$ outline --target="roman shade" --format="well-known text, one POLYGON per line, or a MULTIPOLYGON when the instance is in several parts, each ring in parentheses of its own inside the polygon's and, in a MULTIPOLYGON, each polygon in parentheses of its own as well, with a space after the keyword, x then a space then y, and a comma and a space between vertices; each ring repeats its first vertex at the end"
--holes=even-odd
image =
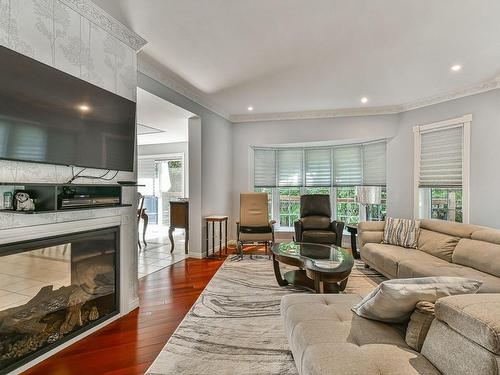
POLYGON ((283 187, 301 187, 303 184, 303 149, 283 149, 277 151, 278 157, 278 186, 283 187))
POLYGON ((337 147, 333 149, 333 161, 334 165, 333 170, 333 181, 335 186, 355 186, 363 184, 362 157, 362 149, 361 145, 354 145, 352 146, 337 147))
POLYGON ((366 144, 363 145, 363 185, 374 186, 386 186, 386 141, 383 142, 378 142, 366 144))
POLYGON ((254 148, 254 186, 258 188, 287 187, 321 187, 344 186, 386 186, 386 140, 374 142, 338 146, 307 148, 254 148))
POLYGON ((463 142, 463 125, 441 129, 431 130, 421 132, 420 145, 420 162, 419 187, 462 187, 463 142))
POLYGON ((327 187, 331 186, 332 178, 332 152, 331 148, 323 148, 321 149, 305 149, 304 153, 305 155, 305 187, 327 187))
POLYGON ((260 149, 256 149, 254 152, 254 187, 276 187, 276 150, 260 149))

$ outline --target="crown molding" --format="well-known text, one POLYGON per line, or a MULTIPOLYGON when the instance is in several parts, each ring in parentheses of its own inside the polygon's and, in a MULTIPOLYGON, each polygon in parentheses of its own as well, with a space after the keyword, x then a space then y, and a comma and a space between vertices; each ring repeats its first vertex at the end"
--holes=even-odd
POLYGON ((295 112, 264 113, 260 114, 245 114, 231 115, 229 119, 232 123, 251 122, 272 121, 293 120, 316 119, 320 119, 340 117, 347 117, 366 116, 379 115, 394 114, 399 113, 400 106, 383 106, 379 107, 355 108, 342 109, 305 111, 295 112))
POLYGON ((457 90, 446 94, 433 96, 425 99, 412 102, 400 106, 400 112, 405 112, 429 106, 441 103, 452 100, 474 95, 493 90, 500 88, 500 75, 497 75, 492 78, 471 86, 465 89, 457 90))
POLYGON ((491 79, 476 84, 465 89, 457 90, 446 94, 434 96, 400 105, 375 107, 328 110, 302 111, 298 112, 286 112, 253 114, 237 114, 229 116, 229 120, 234 123, 293 120, 316 119, 343 117, 348 117, 395 114, 401 113, 469 96, 497 89, 500 89, 500 75, 497 75, 491 79))
POLYGON ((229 121, 230 121, 230 115, 221 110, 211 102, 207 95, 190 84, 181 82, 180 78, 176 77, 174 73, 159 64, 147 54, 141 53, 138 59, 138 71, 147 76, 157 81, 163 85, 180 94, 229 121))
POLYGON ((63 3, 74 10, 82 16, 102 28, 115 37, 136 51, 138 51, 143 48, 147 41, 121 23, 103 10, 91 1, 89 0, 59 0, 63 3))
POLYGON ((242 114, 230 114, 226 113, 210 100, 207 95, 188 83, 183 83, 181 79, 164 67, 160 66, 147 55, 141 54, 138 64, 138 70, 142 73, 213 112, 233 123, 295 120, 320 119, 343 117, 372 116, 397 114, 481 93, 497 89, 500 89, 500 74, 496 75, 492 78, 466 88, 443 94, 437 95, 403 104, 374 107, 353 108, 282 112, 242 114))

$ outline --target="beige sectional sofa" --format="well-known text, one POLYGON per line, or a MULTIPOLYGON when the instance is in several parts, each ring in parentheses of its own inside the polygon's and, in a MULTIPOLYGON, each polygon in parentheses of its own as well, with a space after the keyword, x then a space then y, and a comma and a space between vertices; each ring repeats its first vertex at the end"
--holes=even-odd
POLYGON ((437 220, 423 219, 421 223, 417 249, 408 249, 397 246, 381 244, 385 222, 361 222, 358 227, 358 236, 361 258, 364 262, 389 278, 405 278, 435 276, 456 276, 472 278, 484 281, 479 293, 500 293, 500 230, 477 226, 437 220))
POLYGON ((363 297, 352 294, 326 295, 295 294, 284 296, 280 304, 285 331, 298 371, 300 375, 412 375, 416 374, 473 375, 500 375, 500 293, 500 259, 500 231, 483 227, 423 219, 417 249, 406 249, 401 247, 381 244, 385 222, 372 222, 360 223, 358 230, 362 261, 390 278, 401 278, 435 276, 461 276, 482 280, 481 294, 452 296, 439 299, 435 307, 435 317, 420 353, 411 349, 405 342, 405 328, 360 317, 350 310, 363 297))
POLYGON ((311 295, 293 294, 283 297, 281 304, 281 312, 286 333, 297 368, 300 375, 411 375, 420 374, 431 375, 435 374, 454 375, 500 375, 500 294, 460 295, 442 298, 437 301, 435 308, 436 316, 424 342, 421 353, 414 351, 406 344, 402 330, 395 326, 359 317, 350 308, 362 299, 356 295, 311 295))

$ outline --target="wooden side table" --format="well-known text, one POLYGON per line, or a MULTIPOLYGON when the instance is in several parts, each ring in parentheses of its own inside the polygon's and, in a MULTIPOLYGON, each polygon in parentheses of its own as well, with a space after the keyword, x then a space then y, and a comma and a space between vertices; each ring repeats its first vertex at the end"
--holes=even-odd
POLYGON ((212 256, 215 257, 215 223, 219 222, 219 256, 223 255, 222 254, 222 223, 224 223, 225 245, 225 253, 227 256, 227 230, 228 216, 218 215, 214 215, 205 217, 206 229, 206 241, 207 257, 209 257, 209 223, 212 223, 212 249, 213 251, 212 256))
POLYGON ((181 200, 177 201, 170 201, 170 220, 169 237, 171 244, 171 254, 174 249, 174 242, 173 233, 176 228, 181 228, 185 229, 185 254, 188 254, 189 228, 189 204, 187 200, 181 200))
POLYGON ((357 234, 357 225, 353 224, 350 224, 346 226, 347 231, 350 233, 351 239, 351 246, 353 257, 356 259, 360 259, 360 253, 358 249, 357 248, 357 242, 356 238, 357 234))

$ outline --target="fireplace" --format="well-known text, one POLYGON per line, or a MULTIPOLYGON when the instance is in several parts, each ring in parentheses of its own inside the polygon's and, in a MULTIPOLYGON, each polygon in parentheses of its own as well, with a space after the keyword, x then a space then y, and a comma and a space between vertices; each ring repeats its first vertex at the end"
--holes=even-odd
POLYGON ((11 244, 0 246, 0 373, 7 373, 66 341, 119 313, 118 279, 119 235, 119 227, 107 228, 11 244))

